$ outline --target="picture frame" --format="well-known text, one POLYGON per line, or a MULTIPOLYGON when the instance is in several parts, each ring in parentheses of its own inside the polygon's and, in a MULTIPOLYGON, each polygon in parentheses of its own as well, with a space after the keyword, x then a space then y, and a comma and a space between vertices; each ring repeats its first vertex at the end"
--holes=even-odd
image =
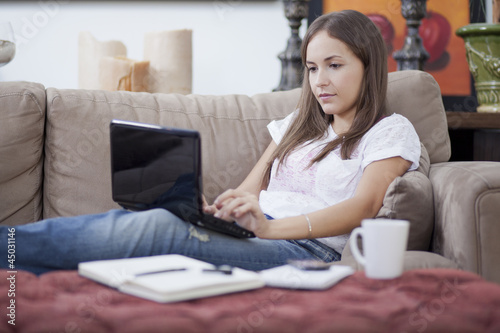
MULTIPOLYGON (((434 21, 427 20, 426 26, 430 30, 437 31, 436 27, 447 25, 441 30, 446 32, 448 38, 437 39, 445 46, 428 44, 431 57, 424 66, 424 71, 429 72, 436 80, 441 88, 445 110, 450 111, 463 111, 472 112, 476 111, 477 101, 473 78, 470 73, 466 57, 465 49, 463 40, 454 33, 460 27, 472 23, 485 22, 484 0, 441 0, 427 3, 427 13, 434 21), (442 41, 448 39, 447 43, 442 41)), ((406 22, 401 13, 401 0, 311 0, 308 18, 308 25, 316 18, 324 13, 336 10, 355 9, 367 15, 376 15, 377 19, 386 18, 394 28, 392 39, 388 36, 386 42, 389 51, 388 64, 389 71, 397 71, 397 64, 391 54, 395 51, 401 49, 406 33, 406 22), (392 45, 387 42, 391 39, 392 45)))

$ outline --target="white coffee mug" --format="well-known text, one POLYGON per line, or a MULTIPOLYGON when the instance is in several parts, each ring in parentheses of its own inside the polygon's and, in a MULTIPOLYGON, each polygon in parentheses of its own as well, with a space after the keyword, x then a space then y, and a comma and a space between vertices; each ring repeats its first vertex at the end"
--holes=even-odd
POLYGON ((405 220, 377 219, 366 219, 362 221, 361 227, 355 228, 351 234, 350 241, 350 245, 352 253, 358 263, 364 266, 366 276, 371 278, 380 279, 391 279, 402 275, 404 255, 406 250, 409 230, 409 222, 405 220), (362 237, 363 251, 364 255, 359 251, 357 240, 360 235, 362 237))

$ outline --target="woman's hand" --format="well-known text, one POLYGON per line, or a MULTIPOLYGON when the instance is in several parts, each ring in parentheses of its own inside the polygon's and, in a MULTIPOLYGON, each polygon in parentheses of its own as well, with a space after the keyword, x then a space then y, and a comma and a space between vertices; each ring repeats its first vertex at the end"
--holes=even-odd
POLYGON ((215 215, 217 213, 217 209, 213 203, 213 205, 209 205, 204 195, 202 195, 202 208, 205 214, 215 215))
POLYGON ((259 205, 257 196, 249 192, 237 189, 235 190, 228 190, 223 193, 215 200, 214 205, 216 211, 214 215, 219 218, 236 221, 242 227, 255 233, 256 236, 262 238, 264 237, 269 226, 269 222, 261 210, 259 205))
MULTIPOLYGON (((215 204, 209 205, 204 195, 202 197, 202 208, 205 214, 214 215, 218 215, 216 216, 217 218, 219 214, 216 213, 220 210, 218 210, 215 204)), ((234 219, 230 218, 222 218, 229 222, 234 222, 234 219)))

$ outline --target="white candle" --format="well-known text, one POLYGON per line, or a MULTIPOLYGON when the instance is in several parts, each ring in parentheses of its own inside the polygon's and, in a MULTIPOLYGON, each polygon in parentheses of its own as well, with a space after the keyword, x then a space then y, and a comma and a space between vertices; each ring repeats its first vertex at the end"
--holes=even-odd
POLYGON ((146 33, 144 39, 144 59, 150 62, 150 74, 151 78, 150 85, 150 92, 190 94, 192 91, 192 30, 186 29, 176 30, 153 32, 146 33))
POLYGON ((100 71, 100 61, 103 57, 108 56, 114 57, 117 56, 121 56, 125 57, 127 54, 126 46, 120 41, 106 41, 100 42, 89 32, 80 32, 78 38, 78 63, 78 80, 80 89, 100 89, 99 75, 100 71))

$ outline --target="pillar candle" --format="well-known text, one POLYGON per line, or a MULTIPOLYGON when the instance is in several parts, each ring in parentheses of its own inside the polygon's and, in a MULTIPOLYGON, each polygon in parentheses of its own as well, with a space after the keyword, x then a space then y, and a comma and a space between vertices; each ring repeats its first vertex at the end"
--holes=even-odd
POLYGON ((126 46, 121 41, 106 41, 102 42, 98 41, 88 32, 80 32, 78 40, 78 85, 80 89, 100 89, 99 77, 100 63, 101 58, 108 56, 126 56, 127 52, 126 46))
POLYGON ((171 93, 190 94, 192 91, 192 30, 184 29, 182 30, 177 30, 154 32, 146 33, 144 39, 144 60, 150 61, 150 92, 157 93, 171 93))

